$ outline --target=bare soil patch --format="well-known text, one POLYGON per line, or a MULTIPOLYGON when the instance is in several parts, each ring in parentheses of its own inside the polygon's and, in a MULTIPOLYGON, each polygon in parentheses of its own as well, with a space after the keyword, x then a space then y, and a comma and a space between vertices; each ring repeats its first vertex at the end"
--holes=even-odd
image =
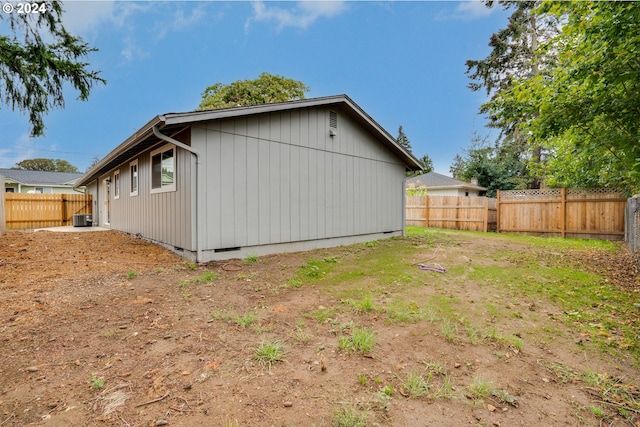
MULTIPOLYGON (((639 399, 637 363, 629 357, 614 358, 580 345, 581 337, 564 326, 558 306, 544 301, 515 297, 510 303, 520 315, 494 328, 522 340, 523 346, 488 340, 471 341, 463 330, 455 331, 453 340, 440 323, 424 317, 414 322, 391 322, 378 311, 353 310, 320 283, 290 284, 295 272, 312 258, 335 260, 367 256, 367 246, 271 256, 249 263, 242 260, 193 266, 162 248, 119 232, 83 233, 9 232, 0 239, 0 426, 326 426, 339 425, 339 414, 366 414, 368 426, 469 425, 491 426, 640 425, 637 410, 629 407, 624 417, 619 410, 627 402, 604 401, 596 385, 581 381, 580 372, 603 372, 639 399), (355 323, 376 332, 376 348, 366 353, 339 351, 339 337, 348 334, 355 323), (266 341, 282 343, 285 360, 268 365, 255 359, 255 348, 266 341), (418 372, 430 382, 424 396, 411 396, 406 377, 418 372), (479 399, 477 387, 485 383, 492 385, 488 394, 479 399)), ((494 265, 509 269, 509 263, 490 255, 510 244, 517 250, 527 250, 521 244, 455 233, 437 247, 437 260, 444 265, 494 265)), ((414 294, 447 295, 467 304, 504 304, 504 298, 485 286, 471 281, 462 287, 447 288, 447 274, 423 270, 422 285, 411 290, 414 294)), ((637 298, 637 277, 621 274, 620 268, 635 268, 632 260, 617 255, 615 269, 602 253, 568 255, 630 291, 630 298, 637 298)), ((405 263, 412 265, 432 257, 435 249, 407 240, 418 249, 405 263)), ((391 304, 402 291, 400 282, 387 285, 387 293, 376 297, 379 304, 391 304)), ((375 270, 366 280, 376 281, 375 270)))

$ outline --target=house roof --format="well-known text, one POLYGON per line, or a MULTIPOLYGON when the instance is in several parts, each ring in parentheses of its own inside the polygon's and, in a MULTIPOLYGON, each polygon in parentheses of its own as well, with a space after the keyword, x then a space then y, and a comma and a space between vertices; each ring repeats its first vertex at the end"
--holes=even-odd
POLYGON ((353 101, 346 95, 333 96, 251 106, 179 113, 168 113, 156 116, 123 142, 95 165, 78 181, 77 185, 86 185, 101 175, 119 165, 133 158, 140 153, 161 142, 153 133, 153 128, 156 127, 168 136, 175 135, 195 123, 230 118, 275 112, 324 106, 341 106, 344 111, 368 130, 403 160, 409 170, 421 170, 423 165, 409 152, 399 145, 393 137, 353 101))
POLYGON ((7 180, 14 181, 23 185, 36 186, 63 186, 70 187, 75 185, 78 179, 79 179, 84 175, 80 173, 50 172, 46 171, 37 171, 13 169, 0 169, 0 175, 6 176, 7 180))
POLYGON ((435 172, 430 172, 407 179, 406 184, 406 188, 425 188, 434 190, 437 189, 451 189, 453 188, 468 189, 480 191, 485 191, 488 189, 471 183, 458 180, 435 172))

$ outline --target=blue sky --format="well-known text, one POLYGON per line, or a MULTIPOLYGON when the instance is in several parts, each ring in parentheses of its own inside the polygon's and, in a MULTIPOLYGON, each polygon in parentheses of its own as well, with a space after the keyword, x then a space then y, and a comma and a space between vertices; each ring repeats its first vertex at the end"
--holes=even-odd
POLYGON ((257 78, 264 71, 302 81, 311 88, 306 97, 346 94, 395 137, 401 124, 417 157, 427 154, 432 158, 436 171, 447 175, 454 156, 468 146, 474 131, 483 135, 489 132, 477 109, 487 99, 484 92, 473 93, 467 87, 465 60, 485 58, 489 52, 487 44, 492 33, 506 26, 508 14, 499 9, 487 9, 481 2, 375 1, 333 1, 296 2, 142 1, 66 1, 64 21, 67 29, 99 49, 88 58, 92 68, 101 71, 108 85, 95 87, 88 102, 77 101, 73 90, 66 91, 66 109, 53 111, 45 118, 45 137, 30 139, 27 117, 0 104, 0 168, 12 167, 20 160, 38 157, 66 159, 83 172, 94 158, 104 156, 157 114, 195 110, 200 103, 203 90, 214 83, 257 78))

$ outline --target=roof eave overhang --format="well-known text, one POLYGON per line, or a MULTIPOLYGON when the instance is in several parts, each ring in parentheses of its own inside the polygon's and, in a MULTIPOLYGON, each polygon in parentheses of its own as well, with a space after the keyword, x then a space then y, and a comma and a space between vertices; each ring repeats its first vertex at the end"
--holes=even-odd
POLYGON ((85 186, 95 180, 100 176, 112 169, 120 163, 117 160, 125 153, 133 148, 142 141, 153 135, 153 127, 161 125, 164 121, 164 116, 156 116, 113 150, 106 156, 98 162, 90 169, 75 183, 74 188, 85 186))
POLYGON ((304 108, 335 105, 341 105, 346 106, 345 111, 349 114, 366 128, 387 146, 405 163, 407 170, 417 171, 422 169, 420 162, 409 152, 399 145, 395 139, 352 100, 346 95, 333 96, 292 101, 282 103, 266 104, 254 106, 182 113, 172 113, 156 116, 97 163, 78 180, 74 187, 85 186, 115 167, 123 160, 123 155, 129 152, 133 154, 137 145, 153 135, 153 126, 160 127, 186 125, 201 122, 258 114, 304 108))

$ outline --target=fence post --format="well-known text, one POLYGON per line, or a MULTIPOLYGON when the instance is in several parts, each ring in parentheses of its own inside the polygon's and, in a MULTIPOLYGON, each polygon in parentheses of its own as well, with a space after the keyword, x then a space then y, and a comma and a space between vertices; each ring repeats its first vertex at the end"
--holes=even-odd
POLYGON ((67 225, 67 201, 64 196, 64 195, 61 196, 62 210, 62 224, 60 225, 67 225))
POLYGON ((500 233, 500 191, 498 188, 496 196, 496 233, 500 233))
POLYGON ((566 188, 562 186, 561 191, 561 213, 560 211, 561 219, 560 217, 561 223, 561 237, 564 238, 566 237, 566 188))
POLYGON ((484 197, 484 209, 483 228, 483 232, 488 232, 488 224, 489 206, 489 202, 487 197, 484 197))
POLYGON ((429 228, 429 196, 427 195, 424 196, 425 206, 425 218, 426 228, 429 228))
POLYGON ((456 210, 455 223, 455 229, 459 230, 460 228, 460 223, 459 219, 460 215, 460 198, 459 196, 456 200, 456 205, 455 212, 456 210))

